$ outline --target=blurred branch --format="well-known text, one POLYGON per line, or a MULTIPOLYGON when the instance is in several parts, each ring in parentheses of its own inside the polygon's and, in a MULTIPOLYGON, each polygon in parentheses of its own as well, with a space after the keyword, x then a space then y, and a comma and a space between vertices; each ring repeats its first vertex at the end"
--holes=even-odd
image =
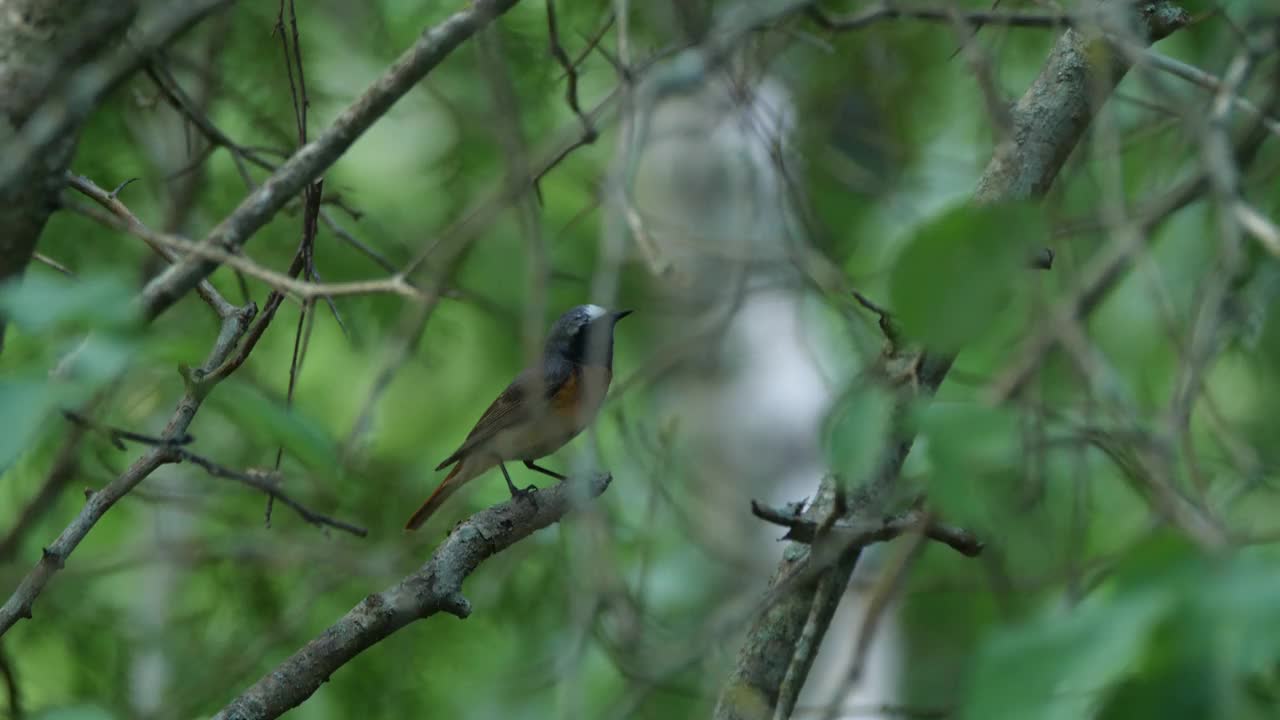
MULTIPOLYGON (((1000 143, 977 185, 974 201, 983 204, 1039 197, 1047 191, 1100 105, 1099 99, 1115 87, 1131 65, 1126 55, 1109 40, 1068 28, 1055 44, 1039 76, 1010 111, 1014 129, 1007 142, 1000 143)), ((817 583, 795 584, 770 612, 758 615, 748 630, 733 669, 719 696, 714 715, 719 720, 755 718, 767 713, 783 717, 791 714, 796 693, 782 694, 783 685, 798 651, 809 654, 801 662, 807 671, 832 614, 824 610, 816 641, 799 645, 808 630, 811 607, 830 600, 816 595, 817 583)), ((852 518, 867 518, 859 513, 879 513, 878 500, 894 485, 916 436, 910 416, 920 399, 937 391, 950 369, 955 357, 925 352, 911 359, 916 392, 899 392, 892 417, 888 442, 881 450, 874 471, 862 487, 873 501, 853 509, 852 518)), ((1161 38, 1188 22, 1188 14, 1168 1, 1144 2, 1128 10, 1146 34, 1145 44, 1161 38)), ((842 594, 858 555, 853 551, 851 562, 835 562, 826 569, 842 594)), ((806 556, 804 549, 791 546, 770 586, 778 586, 785 569, 797 563, 793 555, 806 556)), ((886 369, 905 359, 893 351, 881 360, 886 369)))
POLYGON ((151 55, 220 7, 230 4, 232 0, 193 0, 188 2, 166 4, 152 16, 144 16, 139 23, 140 29, 128 43, 118 43, 111 55, 100 62, 79 70, 61 68, 62 73, 75 74, 75 81, 66 83, 61 92, 50 96, 32 113, 15 137, 7 145, 7 152, 0 160, 0 188, 12 182, 30 163, 86 118, 106 94, 129 76, 151 55))
MULTIPOLYGON (((986 390, 989 402, 1001 403, 1018 394, 1031 379, 1044 359, 1062 340, 1062 329, 1067 322, 1083 317, 1096 308, 1125 274, 1135 255, 1148 241, 1153 230, 1176 212, 1204 195, 1210 188, 1210 174, 1202 171, 1182 181, 1160 196, 1145 202, 1134 211, 1126 227, 1108 227, 1118 239, 1093 257, 1080 273, 1076 289, 1046 311, 1050 322, 1043 323, 1040 331, 1022 342, 1021 347, 1010 353, 1010 359, 1002 370, 997 372, 986 390)), ((1254 116, 1254 123, 1241 133, 1229 161, 1242 170, 1249 168, 1255 161, 1263 144, 1271 135, 1272 131, 1266 119, 1280 112, 1280 86, 1273 89, 1265 104, 1254 116)), ((1092 221, 1085 223, 1075 223, 1059 232, 1063 234, 1090 231, 1104 226, 1092 221)), ((1229 89, 1219 84, 1218 90, 1226 99, 1235 95, 1229 89)))
MULTIPOLYGON (((946 545, 968 557, 977 557, 984 548, 984 543, 968 530, 932 521, 926 514, 918 510, 912 510, 902 514, 884 518, 878 521, 837 521, 826 530, 833 539, 838 539, 851 548, 860 548, 874 543, 889 541, 903 534, 923 529, 923 534, 928 538, 946 545)), ((752 512, 758 518, 790 529, 782 539, 805 543, 813 542, 818 530, 818 524, 793 511, 789 512, 761 504, 753 500, 751 504, 752 512)))
POLYGON ((68 277, 75 278, 75 273, 61 263, 39 252, 32 252, 31 259, 47 266, 68 277))
MULTIPOLYGON (((14 0, 5 4, 0 15, 0 126, 0 168, 10 168, 0 174, 0 283, 20 277, 29 263, 58 194, 61 176, 75 149, 76 127, 68 125, 52 135, 45 152, 31 153, 26 137, 39 129, 41 110, 60 103, 47 102, 52 90, 69 75, 79 75, 82 66, 91 66, 95 55, 122 37, 137 8, 133 2, 103 4, 76 0, 14 0)), ((0 316, 0 350, 3 346, 5 319, 0 316)))
MULTIPOLYGON (((1146 49, 1141 56, 1142 62, 1162 71, 1183 79, 1205 89, 1217 92, 1222 92, 1227 89, 1220 78, 1193 66, 1150 49, 1146 49)), ((1280 119, 1276 118, 1274 110, 1265 111, 1247 98, 1232 91, 1226 94, 1233 104, 1258 119, 1266 130, 1275 135, 1280 136, 1280 119)))
MULTIPOLYGON (((133 72, 141 59, 161 48, 228 0, 200 0, 167 4, 144 17, 127 43, 119 41, 136 9, 135 2, 105 3, 22 0, 6 3, 0 22, 0 77, 5 90, 0 101, 0 136, 4 137, 0 159, 0 269, 0 280, 20 275, 30 259, 62 184, 62 175, 71 160, 79 127, 104 96, 133 72), (103 60, 92 60, 99 50, 106 48, 103 60)), ((0 320, 0 344, 3 340, 3 324, 0 320)))
MULTIPOLYGON (((554 0, 545 0, 547 19, 549 52, 565 71, 566 79, 566 102, 582 124, 583 130, 583 143, 593 143, 598 135, 589 117, 583 111, 580 105, 578 95, 578 65, 571 61, 560 42, 555 9, 554 0)), ((601 34, 590 44, 582 56, 583 58, 598 42, 601 34)), ((609 22, 603 24, 606 29, 612 25, 612 17, 609 22)))
POLYGON ((367 529, 328 516, 310 509, 280 490, 278 471, 269 473, 237 471, 226 467, 177 445, 168 445, 168 462, 187 461, 199 466, 211 476, 236 481, 258 490, 288 506, 307 522, 319 528, 329 527, 344 531, 359 537, 366 537, 368 533, 367 529))
POLYGON ((83 428, 92 429, 106 435, 109 441, 118 449, 122 450, 127 449, 123 441, 127 440, 136 443, 155 446, 188 444, 193 441, 193 437, 186 433, 172 437, 159 437, 147 435, 125 429, 99 423, 76 411, 64 410, 62 414, 69 421, 83 428))
MULTIPOLYGON (((96 202, 114 215, 114 222, 99 216, 94 216, 105 224, 134 235, 145 242, 158 255, 171 263, 177 261, 177 255, 173 252, 174 244, 167 235, 153 231, 140 221, 123 202, 118 199, 118 193, 129 183, 127 182, 109 192, 98 186, 90 179, 68 171, 65 176, 67 184, 96 202)), ((222 317, 235 308, 219 294, 207 280, 202 280, 196 287, 197 294, 222 317)))
MULTIPOLYGON (((245 163, 251 164, 269 172, 275 172, 280 166, 261 155, 278 150, 263 148, 255 148, 239 144, 215 125, 211 119, 186 93, 167 67, 157 62, 152 62, 146 68, 147 74, 172 106, 185 117, 210 144, 210 148, 197 159, 197 163, 204 161, 213 148, 220 147, 228 152, 246 188, 253 190, 258 187, 245 163)), ((322 208, 319 217, 331 231, 343 241, 388 272, 395 272, 395 265, 378 251, 361 241, 339 224, 332 214, 322 208)), ((322 203, 333 203, 357 221, 364 215, 348 205, 337 196, 322 197, 322 203)), ((287 158, 289 153, 278 151, 287 158)))
MULTIPOLYGON (((6 632, 21 619, 32 618, 32 604, 82 540, 110 508, 159 467, 172 460, 169 445, 158 445, 151 448, 131 464, 125 472, 91 495, 77 516, 43 552, 41 558, 0 609, 0 636, 6 632)), ((255 305, 237 309, 227 304, 230 309, 222 319, 222 326, 217 339, 201 367, 187 373, 196 382, 188 382, 186 391, 160 434, 160 438, 180 438, 185 436, 189 426, 211 386, 202 380, 229 356, 247 329, 256 311, 255 305)))
POLYGON ((807 10, 809 17, 820 27, 834 31, 844 31, 857 30, 882 20, 909 19, 946 23, 958 22, 979 28, 985 25, 1032 28, 1070 27, 1076 20, 1072 15, 1059 13, 1049 14, 1034 14, 1018 12, 978 11, 960 11, 953 8, 904 7, 887 5, 870 8, 849 16, 830 16, 815 5, 807 10))
MULTIPOLYGON (((310 102, 308 97, 295 4, 294 0, 287 0, 292 41, 292 58, 290 54, 290 35, 285 32, 285 17, 286 0, 280 0, 276 31, 280 37, 297 129, 298 148, 305 147, 308 137, 307 112, 310 102), (295 68, 297 72, 296 85, 293 77, 295 68)), ((313 281, 318 277, 315 259, 315 247, 317 235, 317 220, 321 203, 323 180, 318 179, 303 187, 304 206, 301 239, 290 275, 301 274, 304 280, 313 281)), ((285 407, 292 408, 298 380, 314 321, 314 303, 309 299, 303 302, 296 325, 289 369, 285 407)), ((264 525, 270 527, 276 495, 269 495, 264 512, 264 525)), ((347 332, 331 296, 324 297, 345 336, 347 332)), ((266 317, 271 318, 281 299, 279 291, 274 291, 267 304, 272 307, 266 317)), ((274 470, 278 473, 285 449, 282 443, 277 449, 274 470)))
MULTIPOLYGON (((337 161, 363 133, 456 48, 495 18, 515 5, 518 0, 477 0, 422 35, 416 43, 406 51, 317 138, 298 150, 201 241, 204 246, 237 251, 287 203, 337 161)), ((151 319, 160 314, 216 269, 217 263, 193 254, 165 271, 146 286, 140 299, 144 315, 151 319)))
POLYGON ((305 701, 338 669, 364 651, 414 621, 445 612, 465 619, 473 608, 461 593, 463 583, 484 561, 537 531, 557 522, 582 503, 603 493, 613 479, 608 474, 592 476, 584 481, 571 479, 537 492, 531 502, 516 497, 479 512, 456 526, 423 566, 388 589, 366 597, 339 620, 268 673, 216 715, 214 720, 264 720, 278 717, 305 701))
MULTIPOLYGON (((329 283, 309 282, 297 279, 293 273, 281 273, 261 265, 244 254, 234 254, 216 247, 194 242, 181 237, 156 231, 143 224, 117 199, 106 200, 107 194, 87 179, 77 176, 69 176, 69 184, 85 193, 111 211, 114 217, 96 212, 89 208, 71 206, 72 209, 102 224, 138 237, 166 258, 177 260, 178 256, 174 251, 224 264, 266 284, 274 290, 305 302, 324 296, 334 297, 360 295, 391 294, 422 302, 426 294, 409 284, 400 273, 376 280, 329 283)), ((197 291, 204 298, 212 287, 205 279, 197 283, 197 291)))
POLYGON ((8 698, 9 716, 12 720, 21 720, 24 716, 17 677, 11 660, 7 654, 0 648, 0 675, 3 679, 8 698))

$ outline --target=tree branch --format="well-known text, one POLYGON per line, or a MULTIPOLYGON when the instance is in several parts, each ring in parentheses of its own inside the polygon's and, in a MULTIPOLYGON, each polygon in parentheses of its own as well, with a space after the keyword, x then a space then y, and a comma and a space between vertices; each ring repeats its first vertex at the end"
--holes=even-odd
MULTIPOLYGON (((31 618, 34 601, 64 564, 66 560, 94 526, 111 507, 160 466, 170 461, 169 452, 171 445, 158 445, 150 448, 122 474, 90 496, 78 515, 42 553, 41 558, 0 609, 0 637, 21 619, 31 618)), ((159 437, 169 439, 185 437, 189 426, 209 389, 208 384, 201 384, 200 380, 215 369, 231 354, 256 312, 256 306, 250 305, 245 308, 235 309, 224 316, 218 337, 202 366, 188 372, 187 389, 159 437)))
POLYGON ((365 650, 414 621, 444 612, 466 619, 472 608, 461 593, 462 583, 486 560, 536 531, 557 522, 583 502, 603 494, 612 480, 606 473, 580 481, 572 479, 539 491, 529 500, 514 498, 479 512, 455 527, 423 566, 388 589, 365 598, 331 626, 275 668, 218 713, 214 720, 264 720, 275 718, 304 702, 339 668, 365 650))
MULTIPOLYGON (((495 18, 513 7, 519 0, 476 0, 471 4, 427 31, 406 51, 316 139, 298 150, 200 242, 207 246, 235 253, 291 199, 333 165, 366 130, 458 46, 495 18)), ((156 317, 217 268, 216 262, 193 255, 167 269, 148 284, 141 295, 142 312, 147 319, 156 317)))
MULTIPOLYGON (((1008 141, 997 145, 994 155, 978 182, 974 201, 982 204, 1039 197, 1045 193, 1088 126, 1099 105, 1129 69, 1129 55, 1114 44, 1120 41, 1084 30, 1067 29, 1059 39, 1039 75, 1011 111, 1013 126, 1008 141)), ((806 673, 819 642, 799 643, 806 632, 812 633, 811 610, 815 603, 829 604, 829 598, 817 597, 818 582, 794 584, 770 612, 759 614, 749 628, 730 677, 722 689, 713 717, 719 720, 755 718, 763 711, 787 717, 793 708, 778 706, 783 702, 782 685, 798 648, 808 653, 803 660, 806 673)), ((916 436, 908 419, 919 398, 902 391, 891 416, 891 431, 871 477, 864 480, 863 491, 873 498, 882 497, 895 483, 916 436)), ((1190 21, 1186 12, 1169 2, 1156 0, 1135 5, 1128 12, 1147 37, 1132 39, 1146 44, 1161 38, 1190 21)), ((942 384, 954 360, 952 356, 925 352, 911 360, 919 395, 929 396, 942 384)), ((852 558, 830 564, 824 572, 830 574, 841 593, 857 561, 857 551, 851 551, 852 558)), ((777 587, 796 557, 810 553, 803 547, 790 546, 770 587, 777 587)), ((853 509, 852 518, 868 520, 867 512, 881 512, 874 501, 853 509)), ((895 347, 883 360, 885 370, 904 359, 895 347)), ((825 634, 832 612, 825 612, 817 633, 818 641, 825 634)), ((791 703, 799 692, 791 692, 786 699, 791 703)))
POLYGON ((283 492, 279 487, 279 476, 278 471, 267 473, 250 471, 242 472, 225 467, 208 458, 197 454, 183 447, 171 444, 167 446, 168 462, 190 462, 200 467, 211 476, 238 482, 261 491, 273 500, 277 500, 292 509, 307 522, 317 527, 323 528, 328 527, 344 531, 359 537, 366 537, 368 533, 366 529, 312 510, 283 492))
MULTIPOLYGON (((106 94, 132 73, 144 57, 161 48, 228 0, 200 0, 167 4, 150 16, 144 16, 130 42, 119 42, 136 8, 136 2, 102 3, 38 0, 7 3, 0 19, 0 126, 0 236, 0 281, 22 274, 62 186, 62 178, 75 148, 79 127, 106 94), (111 48, 101 61, 91 62, 97 49, 111 48)), ((0 343, 4 326, 0 320, 0 343)))
MULTIPOLYGON (((932 521, 926 514, 917 510, 912 510, 895 516, 886 517, 876 521, 836 521, 826 531, 830 536, 851 548, 860 548, 874 543, 889 541, 903 534, 917 530, 922 527, 926 537, 946 545, 967 557, 975 557, 981 554, 985 544, 968 530, 932 521)), ((782 539, 803 543, 812 543, 818 533, 819 525, 794 512, 789 512, 761 504, 753 500, 751 504, 753 515, 768 522, 789 528, 788 532, 782 539)))

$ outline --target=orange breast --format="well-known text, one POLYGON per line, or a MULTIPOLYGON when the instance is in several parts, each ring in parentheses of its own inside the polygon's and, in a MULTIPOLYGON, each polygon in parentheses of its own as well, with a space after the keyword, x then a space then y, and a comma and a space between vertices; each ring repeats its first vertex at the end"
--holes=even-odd
POLYGON ((606 395, 611 379, 611 370, 601 366, 577 366, 564 384, 552 399, 552 410, 562 416, 570 418, 575 430, 581 430, 594 418, 606 395))

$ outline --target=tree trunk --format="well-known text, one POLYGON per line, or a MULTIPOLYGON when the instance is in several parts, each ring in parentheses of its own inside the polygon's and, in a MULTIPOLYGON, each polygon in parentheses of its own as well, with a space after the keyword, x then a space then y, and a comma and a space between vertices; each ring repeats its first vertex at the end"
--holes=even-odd
MULTIPOLYGON (((121 38, 136 9, 133 2, 102 3, 91 0, 7 0, 0 15, 0 115, 0 154, 10 154, 21 140, 21 131, 35 109, 102 49, 121 38)), ((76 147, 79 125, 74 126, 19 170, 10 181, 0 181, 0 283, 20 277, 34 251, 38 239, 63 187, 63 177, 76 147)), ((0 316, 0 350, 3 346, 4 320, 0 316)))

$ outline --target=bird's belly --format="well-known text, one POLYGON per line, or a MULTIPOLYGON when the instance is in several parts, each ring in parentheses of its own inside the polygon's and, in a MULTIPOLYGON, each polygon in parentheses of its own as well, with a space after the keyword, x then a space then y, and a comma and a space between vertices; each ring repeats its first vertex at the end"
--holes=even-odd
POLYGON ((548 414, 538 422, 523 423, 519 426, 499 431, 491 441, 490 448, 493 452, 504 460, 534 460, 555 452, 580 432, 581 426, 571 418, 552 413, 548 414))

